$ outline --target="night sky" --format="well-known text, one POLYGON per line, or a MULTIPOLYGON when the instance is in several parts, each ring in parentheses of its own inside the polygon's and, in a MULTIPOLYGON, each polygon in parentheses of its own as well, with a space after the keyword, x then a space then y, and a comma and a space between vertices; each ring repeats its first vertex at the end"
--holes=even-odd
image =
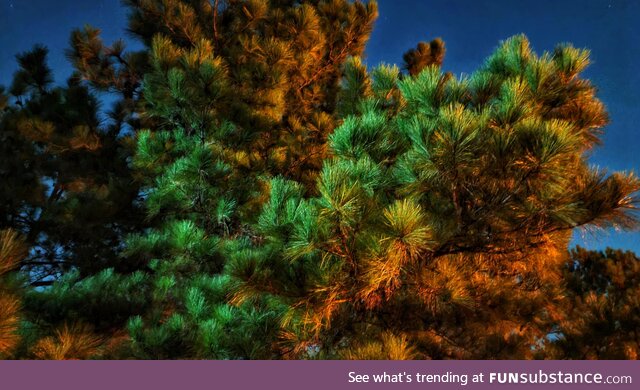
MULTIPOLYGON (((599 87, 599 96, 608 108, 612 122, 605 130, 604 145, 594 151, 590 160, 593 164, 612 170, 630 170, 638 173, 640 166, 636 126, 640 121, 640 71, 634 68, 640 61, 640 22, 640 2, 633 0, 530 0, 524 1, 502 0, 379 0, 380 15, 367 49, 367 64, 374 65, 383 62, 400 64, 403 52, 414 46, 420 41, 441 37, 448 47, 443 69, 457 74, 473 72, 501 41, 515 34, 525 33, 538 53, 552 49, 558 42, 568 42, 591 50, 592 65, 584 74, 599 87)), ((119 38, 128 38, 125 32, 126 10, 121 7, 118 0, 0 0, 0 84, 7 86, 16 67, 14 55, 38 43, 48 46, 50 50, 50 66, 54 69, 57 83, 64 82, 72 70, 64 55, 71 29, 88 24, 100 28, 107 43, 119 38)), ((599 233, 577 233, 575 242, 587 247, 597 249, 608 246, 630 249, 640 253, 640 233, 597 232, 599 233)), ((139 44, 130 41, 129 47, 138 48, 139 44)))

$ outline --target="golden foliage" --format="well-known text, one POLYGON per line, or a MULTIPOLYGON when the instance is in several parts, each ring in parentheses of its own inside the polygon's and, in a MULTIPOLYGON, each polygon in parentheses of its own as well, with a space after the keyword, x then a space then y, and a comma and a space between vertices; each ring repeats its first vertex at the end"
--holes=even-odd
POLYGON ((19 342, 20 338, 16 332, 19 326, 19 319, 18 312, 20 308, 20 301, 13 295, 0 292, 0 357, 11 353, 11 352, 19 342))
MULTIPOLYGON (((8 354, 13 350, 20 340, 19 336, 16 332, 19 326, 19 320, 20 300, 12 291, 8 291, 0 278, 0 356, 8 354)), ((14 230, 4 230, 0 232, 0 277, 17 268, 20 261, 27 255, 27 249, 23 239, 14 230)))
POLYGON ((38 341, 32 351, 34 358, 44 360, 79 360, 97 358, 100 354, 104 340, 99 336, 93 333, 91 328, 86 325, 76 323, 72 325, 65 325, 61 328, 55 331, 53 336, 46 337, 38 341))
POLYGON ((356 360, 412 360, 418 358, 417 350, 409 343, 408 338, 404 335, 396 335, 390 332, 383 332, 379 340, 368 342, 346 349, 341 356, 343 359, 356 360))
POLYGON ((27 248, 23 240, 18 233, 12 230, 4 230, 0 232, 0 276, 16 268, 21 260, 27 255, 27 248))

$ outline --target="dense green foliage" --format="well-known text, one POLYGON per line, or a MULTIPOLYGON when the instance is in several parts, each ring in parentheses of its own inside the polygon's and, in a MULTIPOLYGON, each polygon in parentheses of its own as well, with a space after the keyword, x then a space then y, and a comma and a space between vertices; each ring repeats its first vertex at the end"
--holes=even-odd
POLYGON ((524 36, 510 38, 471 76, 459 78, 442 70, 446 47, 441 39, 420 43, 405 54, 403 68, 383 65, 369 71, 360 58, 378 12, 375 2, 336 0, 127 0, 130 32, 145 45, 140 52, 127 52, 122 41, 107 47, 91 26, 72 33, 68 56, 77 70, 65 87, 55 87, 42 46, 17 56, 19 67, 9 91, 0 90, 0 230, 0 278, 0 357, 47 359, 249 359, 638 358, 638 259, 633 253, 568 251, 572 230, 584 226, 632 228, 639 181, 629 173, 608 173, 588 165, 587 152, 598 144, 608 117, 593 85, 579 75, 589 63, 588 52, 563 44, 551 53, 535 54, 524 36), (110 93, 118 98, 108 117, 101 121, 97 93, 110 93))

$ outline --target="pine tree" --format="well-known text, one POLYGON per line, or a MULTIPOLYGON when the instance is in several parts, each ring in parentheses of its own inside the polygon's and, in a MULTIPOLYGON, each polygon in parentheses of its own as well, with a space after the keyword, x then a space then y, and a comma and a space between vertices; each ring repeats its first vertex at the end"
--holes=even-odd
MULTIPOLYGON (((7 93, 3 93, 0 115, 0 170, 3 185, 0 191, 0 227, 22 233, 25 254, 14 265, 30 288, 20 294, 20 342, 12 346, 13 358, 87 358, 90 354, 83 347, 91 329, 106 333, 94 339, 111 342, 111 336, 120 334, 127 319, 142 310, 147 302, 139 303, 144 296, 137 285, 138 299, 132 299, 133 283, 140 280, 140 274, 127 274, 140 267, 130 262, 123 262, 119 256, 126 235, 139 228, 141 220, 140 207, 136 204, 139 194, 127 162, 130 144, 126 136, 126 126, 117 108, 104 121, 100 119, 98 99, 74 77, 64 86, 55 86, 51 70, 47 64, 47 48, 38 46, 17 56, 19 68, 7 93), (114 269, 125 274, 111 278, 114 269), (97 273, 95 278, 84 279, 97 273)), ((3 309, 14 307, 3 301, 3 309)))
POLYGON ((103 128, 98 117, 99 103, 89 90, 72 79, 65 87, 54 87, 51 71, 46 62, 47 49, 38 45, 32 50, 18 55, 19 70, 15 74, 0 120, 0 134, 3 152, 0 162, 3 186, 0 195, 1 212, 0 227, 16 229, 24 234, 31 251, 21 265, 29 275, 32 285, 49 285, 59 276, 74 269, 85 275, 91 275, 105 268, 117 266, 117 253, 124 237, 137 226, 137 211, 134 203, 138 195, 126 159, 126 144, 122 136, 122 124, 115 121, 103 128))
POLYGON ((302 185, 283 179, 271 180, 271 196, 259 218, 258 227, 263 243, 250 250, 262 256, 238 256, 227 266, 235 282, 234 302, 274 299, 289 307, 280 346, 289 357, 358 358, 524 358, 538 356, 548 336, 564 320, 562 279, 571 230, 583 225, 633 227, 633 211, 640 182, 628 173, 607 174, 586 164, 586 152, 596 145, 607 117, 603 104, 595 97, 595 88, 579 75, 588 64, 588 52, 564 44, 538 57, 522 35, 505 41, 477 72, 462 80, 442 72, 436 61, 413 77, 402 77, 397 67, 380 66, 369 75, 357 59, 347 68, 345 96, 362 96, 360 103, 342 106, 349 115, 329 138, 333 158, 326 161, 317 181, 318 196, 307 198, 302 185))
MULTIPOLYGON (((254 1, 198 2, 193 1, 147 2, 130 1, 130 28, 149 48, 149 61, 140 92, 140 116, 156 123, 150 129, 137 132, 138 149, 134 159, 137 174, 143 181, 148 220, 153 228, 129 241, 126 255, 146 259, 150 270, 151 305, 142 315, 132 317, 128 325, 134 355, 143 358, 271 358, 277 355, 272 343, 280 329, 277 320, 284 307, 267 301, 238 307, 227 305, 229 278, 223 275, 226 262, 255 238, 251 225, 264 199, 266 178, 279 174, 309 182, 316 174, 325 152, 326 135, 333 130, 335 105, 343 64, 348 56, 361 53, 376 14, 375 4, 343 1, 320 2, 254 1)), ((106 61, 84 61, 81 50, 74 49, 79 64, 90 63, 88 80, 118 73, 121 63, 117 57, 104 56, 104 47, 91 53, 102 53, 106 61)), ((74 35, 75 47, 101 47, 86 43, 95 37, 87 30, 74 35)))
MULTIPOLYGON (((6 91, 2 86, 0 90, 0 141, 0 175, 3 184, 0 188, 0 227, 5 228, 12 227, 26 229, 19 225, 24 214, 30 214, 31 204, 38 204, 42 202, 44 190, 43 185, 35 168, 36 152, 35 145, 23 136, 17 125, 17 120, 13 119, 17 110, 23 105, 22 99, 18 99, 13 105, 12 95, 23 95, 28 85, 28 74, 22 72, 15 77, 22 82, 14 84, 10 91, 6 91)), ((34 56, 41 56, 44 60, 45 51, 41 47, 34 56)), ((32 85, 32 89, 38 90, 38 86, 32 85)), ((45 73, 50 73, 49 69, 44 69, 45 73)), ((28 225, 24 221, 22 225, 28 225)))

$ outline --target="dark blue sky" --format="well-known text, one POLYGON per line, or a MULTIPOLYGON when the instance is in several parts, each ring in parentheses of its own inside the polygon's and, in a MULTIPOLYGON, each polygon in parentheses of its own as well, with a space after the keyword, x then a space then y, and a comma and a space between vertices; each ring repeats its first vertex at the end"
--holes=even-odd
MULTIPOLYGON (((635 68, 640 62, 640 0, 530 0, 524 1, 500 0, 379 0, 380 15, 367 49, 367 63, 374 65, 381 62, 400 63, 404 51, 416 45, 418 41, 442 37, 448 49, 443 68, 456 74, 473 72, 502 40, 519 33, 526 33, 536 51, 551 50, 558 42, 571 42, 576 46, 591 49, 593 63, 585 75, 599 87, 599 96, 607 105, 612 122, 605 130, 604 145, 595 150, 591 158, 592 163, 613 170, 625 170, 640 171, 640 155, 636 127, 640 120, 640 72, 635 68)), ((117 0, 0 0, 0 84, 8 85, 15 68, 14 54, 30 48, 34 43, 42 43, 50 47, 50 64, 55 71, 57 81, 62 82, 72 71, 63 55, 71 29, 90 24, 103 30, 105 41, 110 42, 125 35, 126 13, 117 0)), ((632 249, 640 253, 640 233, 598 233, 594 235, 588 232, 585 238, 576 237, 577 242, 592 249, 609 246, 632 249)))

